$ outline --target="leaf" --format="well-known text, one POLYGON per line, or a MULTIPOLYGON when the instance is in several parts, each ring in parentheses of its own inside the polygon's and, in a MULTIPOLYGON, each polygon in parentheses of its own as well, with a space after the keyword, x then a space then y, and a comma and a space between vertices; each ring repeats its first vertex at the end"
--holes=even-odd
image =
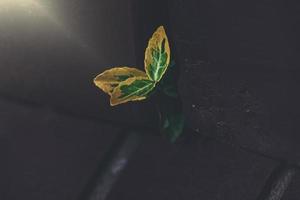
POLYGON ((168 96, 173 98, 177 98, 178 96, 177 88, 173 85, 163 85, 162 89, 164 94, 168 96))
POLYGON ((145 99, 149 93, 149 92, 153 90, 155 86, 155 82, 152 81, 147 78, 149 77, 131 77, 133 78, 128 78, 127 80, 120 83, 113 91, 111 95, 110 103, 111 105, 112 106, 128 102, 129 101, 136 101, 145 99))
POLYGON ((115 87, 116 87, 123 81, 127 80, 128 78, 135 77, 147 77, 146 73, 142 71, 135 68, 125 67, 117 67, 105 71, 94 78, 94 81, 95 85, 101 89, 106 93, 110 95, 115 87))
POLYGON ((184 117, 182 113, 174 113, 170 114, 170 112, 165 118, 164 120, 163 127, 162 127, 165 134, 167 135, 171 142, 175 142, 179 136, 183 133, 184 125, 184 117))
POLYGON ((147 74, 150 79, 156 82, 159 82, 166 71, 169 65, 170 61, 170 50, 169 43, 165 30, 163 26, 160 26, 153 34, 151 38, 148 43, 148 47, 146 49, 145 54, 145 58, 144 62, 145 66, 145 70, 147 74))

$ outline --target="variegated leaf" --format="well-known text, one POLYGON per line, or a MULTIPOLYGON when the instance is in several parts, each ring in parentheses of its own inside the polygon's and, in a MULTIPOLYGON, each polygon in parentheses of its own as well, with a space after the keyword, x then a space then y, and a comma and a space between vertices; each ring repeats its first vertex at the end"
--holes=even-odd
POLYGON ((148 47, 146 49, 145 54, 145 58, 144 62, 145 66, 145 70, 147 74, 150 79, 156 82, 160 81, 162 77, 166 71, 169 65, 170 61, 170 50, 169 43, 165 30, 163 26, 160 26, 153 34, 151 38, 148 43, 148 47))
POLYGON ((111 95, 110 103, 112 106, 128 102, 129 101, 135 101, 142 100, 146 98, 150 91, 152 91, 155 86, 155 82, 152 81, 147 78, 149 77, 132 77, 120 83, 113 91, 111 95))
POLYGON ((94 81, 95 85, 101 89, 106 93, 110 95, 114 91, 112 90, 120 84, 120 82, 121 82, 133 77, 147 77, 146 73, 142 71, 135 68, 125 67, 116 67, 105 71, 94 78, 94 81))

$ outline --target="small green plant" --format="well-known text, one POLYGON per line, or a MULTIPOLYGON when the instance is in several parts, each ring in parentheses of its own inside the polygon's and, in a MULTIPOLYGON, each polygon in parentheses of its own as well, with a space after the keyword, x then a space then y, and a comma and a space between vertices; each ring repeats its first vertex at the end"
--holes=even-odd
POLYGON ((172 142, 176 141, 183 131, 184 125, 184 118, 181 109, 181 102, 177 92, 176 82, 174 76, 174 62, 170 62, 170 55, 171 55, 168 38, 165 31, 164 27, 160 26, 153 34, 148 43, 145 53, 144 64, 145 72, 138 69, 124 66, 122 67, 117 67, 107 70, 95 77, 94 84, 106 93, 110 95, 110 105, 113 106, 132 101, 145 100, 156 87, 160 98, 157 106, 160 123, 160 131, 172 142), (164 75, 169 67, 170 71, 165 77, 164 75))
POLYGON ((135 68, 127 67, 116 67, 105 71, 97 76, 94 80, 95 85, 101 89, 106 93, 110 95, 110 105, 113 106, 128 102, 133 101, 143 100, 147 98, 151 91, 155 88, 158 83, 162 78, 170 64, 170 50, 169 43, 164 27, 160 26, 153 34, 149 41, 146 49, 145 54, 144 64, 145 72, 135 68))

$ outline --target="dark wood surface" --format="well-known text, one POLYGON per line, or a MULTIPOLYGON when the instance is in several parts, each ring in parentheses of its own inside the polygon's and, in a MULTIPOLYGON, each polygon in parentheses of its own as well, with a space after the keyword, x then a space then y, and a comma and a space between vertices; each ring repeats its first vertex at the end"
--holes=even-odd
MULTIPOLYGON (((0 128, 0 156, 4 158, 0 174, 0 199, 8 200, 29 199, 33 200, 48 199, 65 200, 78 198, 92 177, 116 137, 130 125, 137 123, 143 126, 155 125, 156 115, 152 100, 111 108, 107 96, 96 89, 91 81, 96 74, 111 66, 137 64, 142 69, 142 57, 146 42, 156 26, 166 23, 176 47, 177 59, 181 69, 179 87, 187 122, 186 131, 176 144, 171 144, 159 136, 148 135, 113 189, 108 199, 178 199, 241 200, 256 199, 266 191, 272 182, 273 173, 281 163, 297 164, 299 160, 299 88, 299 6, 297 2, 285 1, 225 1, 219 0, 207 1, 189 0, 159 1, 119 1, 115 0, 91 1, 57 1, 45 5, 54 10, 58 21, 44 16, 25 13, 14 16, 8 15, 0 18, 0 128)), ((299 175, 297 172, 282 199, 297 199, 299 195, 299 175)))

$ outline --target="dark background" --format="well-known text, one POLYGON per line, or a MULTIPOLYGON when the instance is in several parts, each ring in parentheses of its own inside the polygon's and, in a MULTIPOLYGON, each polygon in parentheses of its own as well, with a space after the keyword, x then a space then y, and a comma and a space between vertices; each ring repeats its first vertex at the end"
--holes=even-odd
MULTIPOLYGON (((60 200, 77 199, 97 169, 114 140, 124 133, 125 128, 136 126, 149 128, 157 119, 152 100, 110 108, 108 98, 91 83, 94 76, 106 69, 119 65, 136 66, 142 70, 143 51, 151 34, 157 26, 164 24, 172 41, 176 63, 181 72, 178 83, 187 124, 184 134, 175 145, 154 134, 148 136, 131 160, 107 199, 172 199, 247 200, 258 199, 275 168, 283 163, 298 164, 300 159, 299 140, 299 55, 299 3, 290 1, 255 0, 251 1, 196 0, 152 1, 115 0, 87 1, 80 0, 66 1, 39 1, 35 4, 20 4, 0 7, 0 154, 3 159, 0 169, 0 199, 60 200)), ((282 199, 296 199, 299 195, 300 177, 297 173, 282 199)))

